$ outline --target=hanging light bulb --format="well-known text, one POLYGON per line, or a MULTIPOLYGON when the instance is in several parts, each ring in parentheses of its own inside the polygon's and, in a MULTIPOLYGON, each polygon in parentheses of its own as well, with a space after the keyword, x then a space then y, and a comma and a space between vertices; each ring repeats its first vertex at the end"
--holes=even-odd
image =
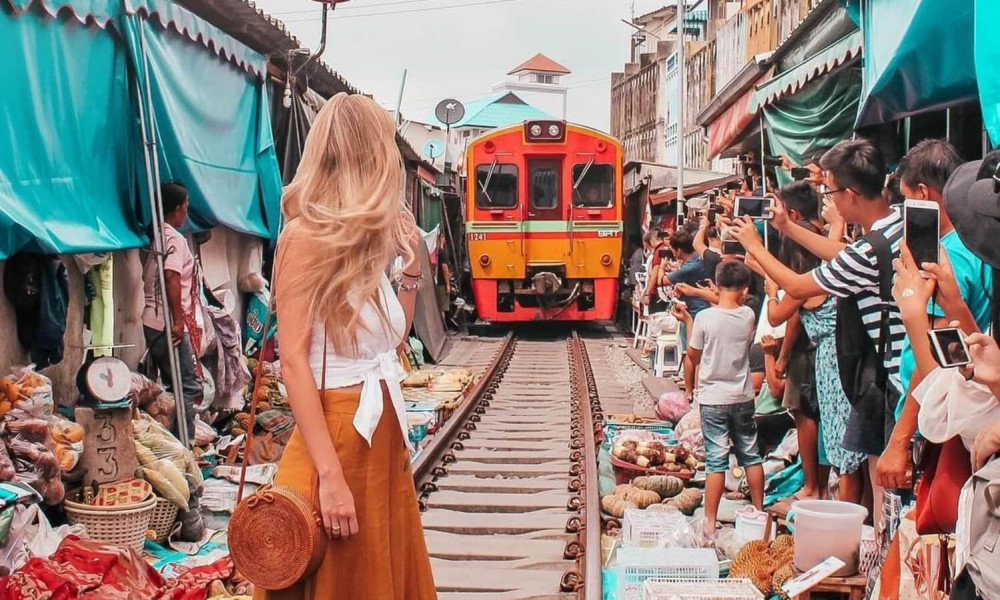
POLYGON ((283 106, 287 109, 291 108, 292 102, 292 98, 291 87, 287 82, 284 89, 283 98, 283 106))

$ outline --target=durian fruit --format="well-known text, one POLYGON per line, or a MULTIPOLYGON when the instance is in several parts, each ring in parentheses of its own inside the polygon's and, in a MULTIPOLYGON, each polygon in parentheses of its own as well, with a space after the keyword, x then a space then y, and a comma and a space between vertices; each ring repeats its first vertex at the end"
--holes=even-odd
POLYGON ((793 536, 787 534, 783 534, 777 536, 771 543, 770 547, 772 551, 776 552, 785 548, 792 548, 794 545, 794 540, 793 536))
POLYGON ((777 595, 782 600, 790 600, 782 588, 784 584, 794 578, 796 575, 793 565, 789 563, 777 570, 772 577, 771 585, 773 593, 777 595))

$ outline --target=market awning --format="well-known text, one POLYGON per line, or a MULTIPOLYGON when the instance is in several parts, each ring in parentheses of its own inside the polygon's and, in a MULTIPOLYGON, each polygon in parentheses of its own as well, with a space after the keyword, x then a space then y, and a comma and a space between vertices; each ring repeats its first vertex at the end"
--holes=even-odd
MULTIPOLYGON (((880 0, 876 2, 866 2, 862 12, 864 33, 864 90, 856 127, 884 123, 931 110, 937 110, 978 98, 976 66, 973 36, 976 6, 981 6, 983 12, 995 14, 997 0, 880 0)), ((993 45, 997 44, 996 19, 983 23, 986 39, 982 42, 993 45)), ((998 66, 994 63, 983 67, 996 70, 998 66)))
MULTIPOLYGON (((685 170, 684 175, 685 182, 684 187, 684 198, 690 198, 714 188, 723 186, 730 182, 740 179, 737 175, 712 172, 708 171, 697 171, 685 170)), ((649 198, 650 204, 657 205, 671 203, 676 199, 677 189, 664 189, 657 193, 650 194, 649 198)))
POLYGON ((756 111, 750 111, 750 103, 755 91, 751 88, 732 105, 716 120, 709 127, 709 138, 707 156, 711 158, 717 156, 723 152, 738 139, 747 127, 752 124, 756 116, 756 111))
POLYGON ((984 125, 994 146, 1000 146, 1000 37, 995 29, 1000 21, 1000 1, 976 1, 975 14, 975 63, 984 125))
POLYGON ((429 184, 422 180, 420 180, 420 184, 425 196, 437 198, 443 197, 443 191, 439 188, 433 185, 429 184))
POLYGON ((802 63, 768 81, 757 88, 751 99, 748 110, 755 114, 759 109, 775 102, 787 95, 795 94, 811 81, 860 56, 863 49, 863 39, 860 29, 835 42, 802 63))

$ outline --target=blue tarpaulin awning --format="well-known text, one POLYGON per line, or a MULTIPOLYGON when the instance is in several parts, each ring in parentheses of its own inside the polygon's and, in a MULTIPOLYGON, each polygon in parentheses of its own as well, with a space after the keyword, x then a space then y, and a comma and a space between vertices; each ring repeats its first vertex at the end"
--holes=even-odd
POLYGON ((980 101, 982 110, 984 125, 994 146, 1000 146, 1000 37, 996 28, 1000 22, 1000 0, 977 0, 975 10, 975 31, 974 35, 976 76, 978 81, 980 101))
MULTIPOLYGON (((995 4, 997 0, 864 0, 862 10, 864 37, 864 73, 862 99, 856 124, 857 127, 887 122, 977 99, 978 93, 973 46, 974 10, 977 4, 995 4)), ((1000 42, 995 31, 990 31, 994 45, 1000 42)))
POLYGON ((196 228, 225 226, 241 232, 267 237, 276 235, 280 208, 281 180, 275 155, 265 85, 266 59, 179 6, 165 0, 41 0, 1 0, 8 8, 0 11, 0 76, 11 85, 0 86, 0 128, 9 142, 0 146, 0 261, 19 251, 66 253, 117 250, 143 245, 150 217, 145 199, 145 171, 132 74, 140 74, 141 53, 136 32, 145 28, 162 179, 180 179, 191 191, 191 224, 196 228))

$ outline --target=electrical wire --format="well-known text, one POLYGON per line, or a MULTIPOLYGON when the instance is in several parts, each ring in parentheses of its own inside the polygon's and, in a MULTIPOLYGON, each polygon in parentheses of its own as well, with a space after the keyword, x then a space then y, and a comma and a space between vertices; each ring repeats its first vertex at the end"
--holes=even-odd
MULTIPOLYGON (((388 6, 401 5, 430 2, 436 0, 394 0, 394 1, 376 4, 372 4, 363 6, 342 6, 337 9, 338 14, 346 10, 349 11, 353 10, 378 8, 388 6)), ((308 9, 284 11, 277 11, 269 12, 270 15, 295 14, 320 14, 322 9, 308 9)))
MULTIPOLYGON (((331 21, 340 21, 361 18, 390 15, 397 15, 409 13, 414 13, 446 10, 507 3, 522 0, 487 0, 489 1, 474 3, 464 3, 452 5, 436 7, 432 7, 382 12, 343 16, 335 15, 331 17, 331 21)), ((321 16, 314 18, 310 18, 283 20, 284 23, 316 22, 321 20, 321 16)))

